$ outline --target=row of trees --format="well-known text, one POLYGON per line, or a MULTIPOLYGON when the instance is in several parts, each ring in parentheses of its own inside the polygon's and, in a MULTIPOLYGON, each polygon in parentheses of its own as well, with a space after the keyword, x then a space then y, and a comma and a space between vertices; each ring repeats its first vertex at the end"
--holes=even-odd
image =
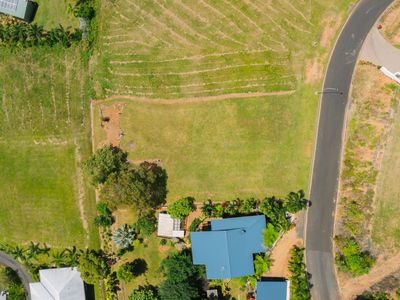
POLYGON ((291 274, 290 277, 290 282, 291 300, 310 300, 311 298, 310 289, 308 279, 308 274, 306 271, 304 261, 304 249, 296 246, 291 250, 291 258, 289 262, 289 270, 291 274))
POLYGON ((8 47, 20 47, 25 48, 37 46, 46 46, 53 47, 57 45, 64 47, 69 47, 74 43, 78 43, 82 38, 81 30, 77 29, 72 31, 64 29, 61 25, 50 30, 45 30, 42 26, 35 24, 31 24, 20 22, 9 24, 10 25, 0 25, 0 45, 8 47))

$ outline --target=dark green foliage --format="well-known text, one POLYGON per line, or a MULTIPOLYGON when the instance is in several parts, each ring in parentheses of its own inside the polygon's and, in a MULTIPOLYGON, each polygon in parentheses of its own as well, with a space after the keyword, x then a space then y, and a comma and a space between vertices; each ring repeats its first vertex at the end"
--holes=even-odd
POLYGON ((147 163, 143 163, 130 170, 124 170, 118 173, 113 173, 108 177, 101 190, 100 195, 101 200, 105 202, 111 209, 115 209, 118 206, 132 206, 139 211, 144 211, 150 208, 155 208, 165 203, 167 192, 166 186, 167 184, 167 175, 165 170, 155 164, 147 163))
POLYGON ((130 262, 128 262, 120 266, 117 272, 117 278, 122 281, 126 282, 130 282, 133 278, 143 274, 147 271, 147 264, 145 260, 141 259, 135 259, 134 261, 130 262))
POLYGON ((252 198, 248 198, 248 199, 243 200, 239 209, 239 212, 243 214, 249 214, 257 211, 258 205, 259 205, 259 201, 256 199, 252 198))
POLYGON ((195 218, 192 222, 189 228, 189 232, 193 232, 197 230, 198 226, 202 223, 202 220, 198 218, 195 218))
POLYGON ((86 18, 84 19, 90 20, 94 18, 96 13, 94 3, 95 5, 94 0, 77 0, 76 3, 72 9, 74 16, 77 17, 86 18))
POLYGON ((211 200, 207 200, 209 201, 204 202, 202 208, 201 208, 203 215, 207 218, 209 218, 222 217, 222 216, 224 212, 221 204, 220 203, 216 203, 214 204, 211 200))
POLYGON ((194 201, 195 199, 191 197, 185 197, 169 205, 168 210, 168 214, 170 214, 173 218, 182 219, 186 218, 194 209, 194 201))
POLYGON ((304 191, 302 190, 301 190, 296 193, 297 192, 290 192, 287 197, 286 199, 285 206, 288 212, 291 213, 296 213, 301 210, 307 207, 308 203, 308 201, 305 197, 304 191))
POLYGON ((158 300, 159 298, 157 295, 157 293, 154 287, 150 286, 143 287, 141 286, 137 289, 132 291, 132 292, 129 296, 128 300, 158 300))
POLYGON ((127 153, 122 151, 120 148, 109 145, 99 149, 85 162, 83 164, 83 168, 90 177, 93 184, 97 185, 105 182, 109 176, 112 172, 115 175, 123 170, 125 170, 128 168, 127 157, 127 153))
POLYGON ((226 217, 232 217, 237 216, 241 213, 239 212, 241 205, 241 200, 239 199, 235 199, 237 200, 227 201, 223 203, 222 202, 223 213, 224 211, 223 216, 226 217))
POLYGON ((359 295, 354 299, 357 300, 389 300, 391 299, 389 295, 387 293, 377 291, 379 292, 365 292, 361 295, 359 295))
POLYGON ((19 283, 13 282, 9 284, 8 289, 8 295, 7 300, 24 300, 26 299, 25 295, 25 291, 23 286, 22 283, 19 283))
POLYGON ((101 202, 97 204, 97 210, 99 214, 95 219, 94 221, 95 225, 99 227, 108 228, 112 225, 114 221, 112 215, 112 214, 106 203, 101 202))
POLYGON ((279 233, 271 223, 267 223, 266 229, 264 229, 263 234, 264 245, 268 248, 271 248, 274 244, 277 239, 278 239, 279 235, 279 233))
POLYGON ((156 229, 157 220, 153 211, 152 213, 151 211, 146 213, 140 217, 139 218, 136 224, 136 228, 137 230, 142 236, 147 237, 154 233, 156 229))
POLYGON ((0 46, 11 47, 20 47, 25 48, 37 46, 47 46, 52 47, 59 45, 66 48, 71 46, 72 44, 81 40, 81 34, 80 30, 70 31, 66 30, 60 25, 48 31, 44 30, 42 26, 35 24, 30 24, 22 22, 16 22, 16 23, 5 25, 0 25, 0 46))
POLYGON ((165 258, 161 265, 161 270, 166 280, 160 285, 159 290, 160 298, 163 300, 174 300, 178 299, 183 300, 188 300, 200 298, 201 285, 200 278, 201 280, 200 267, 193 265, 191 257, 185 253, 178 253, 165 258))
POLYGON ((354 238, 336 237, 336 241, 340 252, 336 256, 336 263, 340 271, 349 273, 354 276, 359 276, 368 273, 374 264, 375 260, 368 252, 362 251, 356 240, 354 238))
POLYGON ((160 241, 160 245, 164 246, 165 245, 167 244, 167 240, 165 239, 161 239, 160 241))
POLYGON ((289 221, 286 215, 287 211, 282 201, 283 200, 278 199, 274 197, 268 197, 270 198, 266 198, 261 202, 260 207, 260 211, 264 214, 265 214, 268 220, 268 222, 272 224, 276 229, 277 230, 282 230, 286 231, 288 229, 289 225, 289 221))
POLYGON ((305 269, 304 258, 304 249, 296 246, 291 250, 291 258, 289 262, 289 270, 291 274, 290 277, 290 282, 291 300, 307 300, 311 299, 308 281, 308 276, 305 269))
POLYGON ((82 279, 89 284, 97 284, 99 280, 105 279, 110 273, 110 266, 108 265, 107 258, 101 251, 89 250, 84 252, 80 254, 79 260, 78 269, 81 274, 82 279))

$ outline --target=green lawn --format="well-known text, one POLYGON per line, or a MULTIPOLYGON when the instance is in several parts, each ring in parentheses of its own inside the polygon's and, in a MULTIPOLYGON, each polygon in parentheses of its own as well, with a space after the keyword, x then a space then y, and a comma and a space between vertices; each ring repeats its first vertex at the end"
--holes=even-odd
POLYGON ((24 241, 28 242, 32 240, 62 247, 71 245, 84 246, 85 236, 80 217, 75 188, 75 176, 76 170, 73 145, 65 146, 27 144, 23 142, 10 143, 0 143, 0 163, 2 170, 0 177, 0 218, 1 222, 0 235, 2 240, 17 242, 24 241))
POLYGON ((70 0, 60 0, 56 1, 52 0, 35 0, 38 4, 38 9, 35 17, 34 22, 45 27, 45 29, 49 29, 58 26, 60 23, 65 29, 70 27, 75 28, 79 26, 79 22, 72 14, 68 12, 68 6, 76 1, 70 0))
MULTIPOLYGON (((298 94, 287 96, 234 99, 221 101, 170 105, 127 102, 121 117, 121 126, 124 132, 122 148, 129 151, 131 160, 160 159, 168 174, 168 199, 173 200, 183 196, 193 196, 198 200, 205 200, 209 198, 221 200, 229 200, 238 197, 254 196, 261 197, 274 194, 283 195, 289 191, 307 187, 309 168, 309 162, 311 158, 314 123, 309 121, 315 114, 318 98, 309 90, 303 89, 308 96, 298 94), (127 144, 134 144, 134 151, 127 144)), ((97 125, 99 135, 102 129, 97 125)), ((100 116, 95 116, 95 121, 99 120, 100 116)))

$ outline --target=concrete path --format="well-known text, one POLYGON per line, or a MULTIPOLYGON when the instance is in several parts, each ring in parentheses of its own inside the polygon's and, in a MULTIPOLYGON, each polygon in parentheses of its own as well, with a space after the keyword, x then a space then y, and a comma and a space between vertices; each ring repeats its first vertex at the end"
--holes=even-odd
POLYGON ((378 66, 383 66, 393 73, 400 72, 400 50, 389 43, 381 34, 375 25, 374 27, 368 35, 365 41, 364 45, 360 54, 360 59, 370 62, 378 66))
POLYGON ((0 252, 0 264, 11 268, 15 271, 16 271, 21 280, 22 283, 25 289, 27 300, 30 300, 31 298, 29 284, 31 282, 33 282, 31 277, 27 271, 21 266, 21 264, 9 255, 3 252, 0 252))

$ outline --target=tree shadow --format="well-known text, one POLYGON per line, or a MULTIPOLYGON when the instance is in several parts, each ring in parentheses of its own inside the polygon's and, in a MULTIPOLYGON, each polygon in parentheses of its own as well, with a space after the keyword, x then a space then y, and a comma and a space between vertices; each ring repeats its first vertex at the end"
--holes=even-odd
POLYGON ((148 269, 147 262, 143 259, 140 258, 136 259, 131 263, 133 267, 133 273, 135 277, 144 274, 148 269))

